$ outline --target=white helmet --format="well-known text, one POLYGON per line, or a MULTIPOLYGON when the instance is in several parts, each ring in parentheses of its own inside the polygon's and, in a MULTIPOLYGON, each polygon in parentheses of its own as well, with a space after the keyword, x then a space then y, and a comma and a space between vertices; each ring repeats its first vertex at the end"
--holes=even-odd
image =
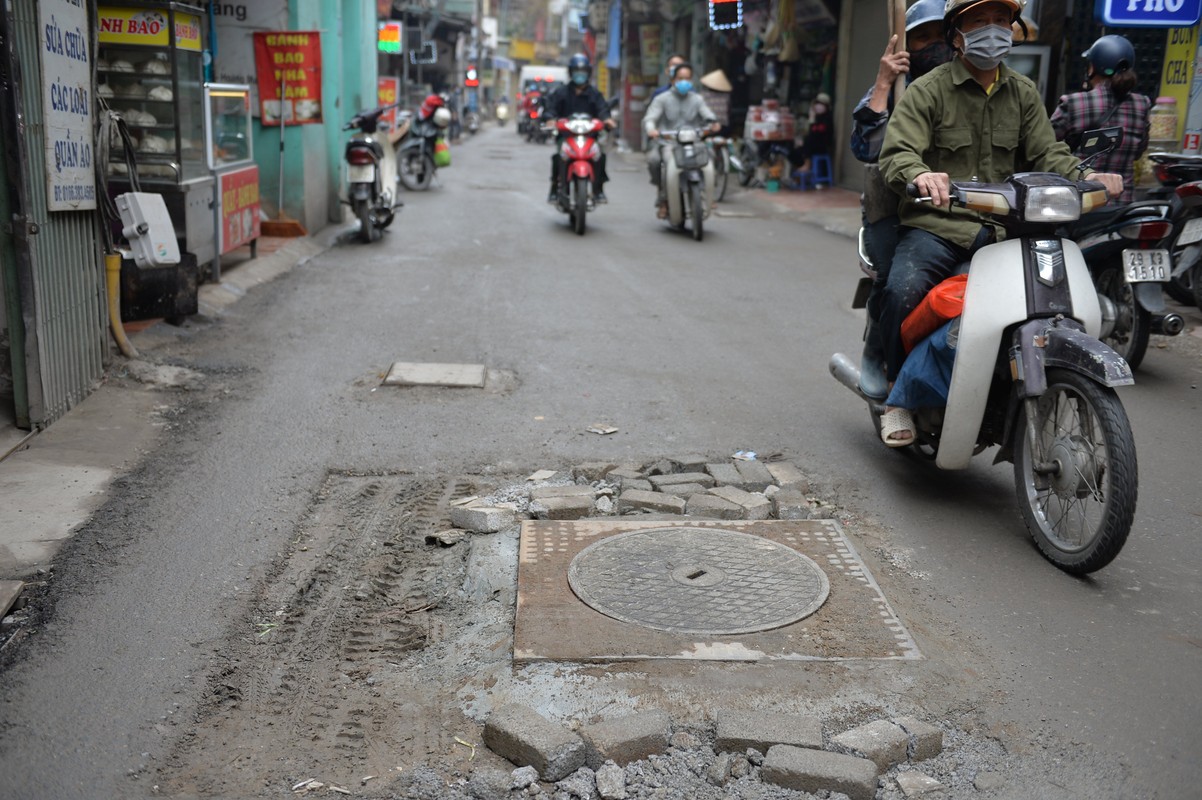
POLYGON ((440 107, 435 110, 432 116, 432 120, 435 125, 441 128, 445 128, 449 126, 452 116, 450 111, 444 107, 440 107))

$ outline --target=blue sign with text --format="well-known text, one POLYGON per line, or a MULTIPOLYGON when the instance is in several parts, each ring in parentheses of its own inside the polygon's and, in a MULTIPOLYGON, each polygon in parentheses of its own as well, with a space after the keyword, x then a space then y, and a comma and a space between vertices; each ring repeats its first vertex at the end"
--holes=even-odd
POLYGON ((1167 28, 1192 27, 1202 18, 1202 0, 1096 0, 1095 15, 1098 20, 1107 26, 1167 28))

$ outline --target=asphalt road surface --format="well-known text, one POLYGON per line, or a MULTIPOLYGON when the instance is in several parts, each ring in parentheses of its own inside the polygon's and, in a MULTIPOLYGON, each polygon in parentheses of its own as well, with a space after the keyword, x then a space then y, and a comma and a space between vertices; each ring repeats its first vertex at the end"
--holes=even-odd
POLYGON ((525 473, 589 460, 646 461, 676 453, 782 452, 814 478, 814 491, 847 512, 848 531, 927 658, 920 663, 790 666, 788 672, 714 668, 703 679, 729 693, 820 687, 860 703, 888 693, 888 707, 933 714, 1003 744, 1014 760, 1034 763, 1049 797, 1196 797, 1202 723, 1202 498, 1198 490, 1202 368, 1196 349, 1152 349, 1134 387, 1122 390, 1140 457, 1140 501, 1132 537, 1115 563, 1088 579, 1069 578, 1042 559, 1022 526, 1009 465, 990 466, 987 456, 962 473, 942 474, 877 442, 865 408, 826 373, 832 351, 857 352, 862 314, 849 309, 856 273, 853 243, 738 195, 725 207, 751 216, 712 218, 701 244, 655 220, 645 170, 633 160, 611 157, 610 203, 592 214, 582 238, 545 202, 549 148, 525 144, 509 129, 488 129, 459 148, 432 191, 411 196, 390 233, 373 246, 347 242, 249 295, 225 316, 143 334, 148 359, 192 368, 205 377, 175 413, 164 413, 162 442, 145 467, 115 485, 110 504, 79 534, 55 568, 52 612, 1 677, 0 781, 8 798, 137 797, 171 774, 170 754, 190 731, 213 658, 232 635, 230 621, 265 578, 327 471, 410 471, 432 479, 465 472, 525 473), (394 361, 482 363, 504 378, 498 390, 456 393, 379 388, 380 377, 394 361), (620 429, 606 438, 585 431, 594 422, 620 429))

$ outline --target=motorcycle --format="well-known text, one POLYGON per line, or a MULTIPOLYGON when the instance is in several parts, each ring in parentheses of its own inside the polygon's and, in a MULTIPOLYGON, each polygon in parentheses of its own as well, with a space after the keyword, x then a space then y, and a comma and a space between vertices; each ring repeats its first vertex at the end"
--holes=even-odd
POLYGON ((694 240, 699 241, 703 239, 703 222, 710 214, 710 198, 714 196, 714 169, 703 141, 704 134, 702 130, 685 128, 677 131, 661 131, 663 157, 661 166, 662 184, 667 201, 669 224, 679 229, 690 228, 694 240))
POLYGON ((465 113, 464 117, 466 128, 469 134, 473 135, 479 131, 480 121, 480 116, 478 112, 474 110, 470 110, 465 113))
POLYGON ((497 103, 494 110, 496 120, 499 127, 504 127, 509 117, 509 106, 507 102, 503 100, 497 103))
POLYGON ((1148 200, 1096 211, 1065 227, 1065 235, 1077 242, 1094 281, 1102 311, 1102 330, 1099 338, 1123 358, 1134 371, 1145 357, 1151 333, 1174 336, 1184 329, 1183 317, 1167 311, 1162 288, 1170 281, 1172 260, 1169 250, 1161 246, 1174 229, 1168 201, 1148 200))
POLYGON ((399 200, 399 183, 394 140, 404 133, 404 123, 395 138, 380 132, 380 118, 397 104, 393 104, 357 114, 344 126, 343 130, 358 130, 346 144, 344 155, 347 167, 348 203, 360 224, 360 237, 367 243, 375 241, 392 222, 397 208, 403 205, 399 200))
POLYGON ((415 117, 411 120, 409 129, 401 143, 398 156, 401 181, 405 188, 414 191, 423 191, 429 188, 435 176, 437 169, 436 151, 446 145, 444 137, 447 128, 450 123, 451 114, 446 108, 437 108, 427 120, 415 117))
MULTIPOLYGON (((940 470, 965 469, 973 456, 994 445, 1000 447, 993 462, 1012 461, 1016 490, 1025 524, 1046 559, 1070 574, 1086 574, 1102 568, 1116 557, 1130 533, 1137 497, 1136 449, 1127 416, 1114 388, 1134 383, 1132 371, 1122 357, 1097 339, 1102 327, 1102 310, 1079 246, 1059 235, 1058 228, 1108 201, 1103 185, 1090 181, 1075 182, 1053 174, 1021 173, 1002 183, 952 182, 951 203, 996 217, 1006 227, 1006 239, 983 247, 973 256, 967 277, 962 314, 955 320, 955 354, 945 406, 914 410, 915 442, 899 449, 930 457, 940 470)), ((866 402, 879 435, 884 403, 861 390, 860 371, 848 356, 836 352, 828 363, 832 375, 866 402)))
POLYGON ((550 129, 545 118, 545 100, 539 96, 531 102, 528 113, 529 117, 527 124, 527 142, 533 142, 537 144, 545 144, 550 136, 550 129))
POLYGON ((732 151, 733 145, 731 140, 725 137, 714 136, 706 140, 707 145, 711 152, 715 174, 714 189, 715 193, 714 198, 717 203, 724 200, 728 187, 731 172, 736 169, 732 151))
POLYGON ((1149 195, 1168 198, 1175 227, 1172 241, 1166 243, 1171 252, 1173 267, 1169 282, 1165 286, 1165 291, 1179 303, 1202 307, 1202 156, 1185 154, 1153 153, 1148 156, 1154 165, 1153 171, 1161 185, 1149 195))
POLYGON ((577 235, 584 235, 587 212, 595 207, 592 192, 595 164, 601 155, 601 148, 598 140, 606 125, 602 121, 582 114, 576 114, 569 118, 556 120, 556 129, 562 140, 560 151, 562 165, 558 180, 558 207, 560 211, 568 214, 577 235))

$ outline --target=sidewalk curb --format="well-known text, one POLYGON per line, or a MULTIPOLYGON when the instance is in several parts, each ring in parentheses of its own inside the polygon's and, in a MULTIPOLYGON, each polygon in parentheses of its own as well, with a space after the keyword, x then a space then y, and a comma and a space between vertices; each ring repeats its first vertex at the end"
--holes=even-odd
MULTIPOLYGON (((315 237, 303 237, 291 240, 269 255, 254 259, 222 275, 219 283, 202 285, 199 290, 198 304, 200 313, 210 316, 218 316, 239 300, 251 289, 269 282, 296 267, 302 265, 331 247, 333 242, 327 240, 330 228, 326 228, 315 237)), ((340 232, 343 226, 331 226, 340 232)))

